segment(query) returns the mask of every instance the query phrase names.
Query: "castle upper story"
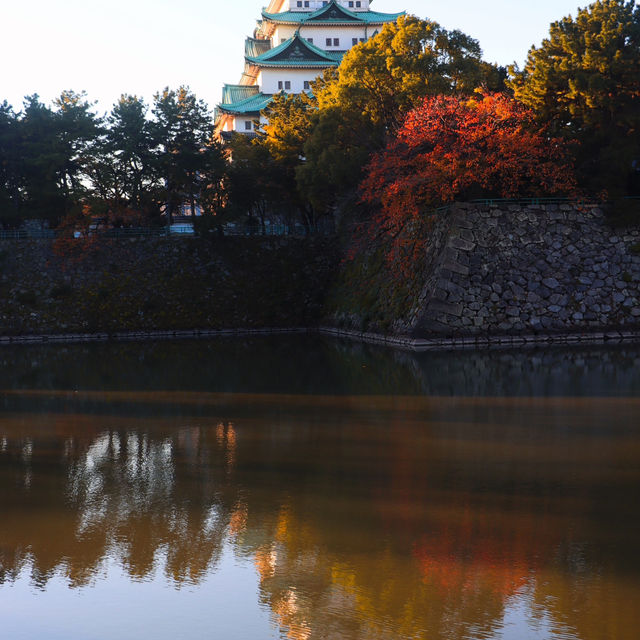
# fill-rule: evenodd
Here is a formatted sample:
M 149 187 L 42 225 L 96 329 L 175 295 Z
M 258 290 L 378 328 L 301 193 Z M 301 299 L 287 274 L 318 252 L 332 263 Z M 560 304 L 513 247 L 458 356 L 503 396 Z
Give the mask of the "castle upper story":
M 271 2 L 267 10 L 269 12 L 282 12 L 295 11 L 306 12 L 318 10 L 329 4 L 329 0 L 278 0 Z M 337 0 L 337 4 L 352 11 L 368 11 L 371 3 L 370 0 Z
M 297 94 L 311 91 L 313 82 L 326 68 L 339 66 L 343 56 L 349 49 L 374 37 L 385 24 L 396 20 L 404 13 L 390 14 L 370 10 L 371 0 L 273 0 L 263 9 L 252 36 L 245 40 L 245 66 L 238 85 L 224 85 L 222 101 L 217 107 L 217 130 L 222 134 L 234 132 L 252 133 L 266 122 L 263 111 L 268 105 L 273 95 L 281 92 Z

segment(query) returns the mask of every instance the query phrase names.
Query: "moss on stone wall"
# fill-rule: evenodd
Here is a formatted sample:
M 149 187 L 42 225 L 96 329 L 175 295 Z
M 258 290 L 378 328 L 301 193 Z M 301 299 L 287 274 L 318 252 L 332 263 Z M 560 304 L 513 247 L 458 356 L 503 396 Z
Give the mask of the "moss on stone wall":
M 226 238 L 106 239 L 92 247 L 78 264 L 56 256 L 49 241 L 4 242 L 0 249 L 0 333 L 7 334 L 47 332 L 232 328 L 304 326 L 315 323 L 320 316 L 326 291 L 333 278 L 338 259 L 334 241 L 330 239 Z
M 416 297 L 422 288 L 423 270 L 415 269 L 415 278 L 399 278 L 393 271 L 393 267 L 387 261 L 381 248 L 374 247 L 343 262 L 336 283 L 328 293 L 326 313 L 337 326 L 365 331 L 390 332 L 397 320 L 406 318 L 417 301 Z

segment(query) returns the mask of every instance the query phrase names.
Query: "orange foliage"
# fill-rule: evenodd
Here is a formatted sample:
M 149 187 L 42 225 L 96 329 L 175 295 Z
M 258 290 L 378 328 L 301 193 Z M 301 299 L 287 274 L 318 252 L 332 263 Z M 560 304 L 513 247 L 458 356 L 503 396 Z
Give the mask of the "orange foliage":
M 501 94 L 487 94 L 470 99 L 440 96 L 426 98 L 421 105 L 409 113 L 403 125 L 388 146 L 372 159 L 361 187 L 363 201 L 379 209 L 373 227 L 397 240 L 409 223 L 421 221 L 427 209 L 458 200 L 482 197 L 497 197 L 502 198 L 568 194 L 576 192 L 572 161 L 566 143 L 550 136 L 536 125 L 532 112 L 513 99 Z
M 141 226 L 145 220 L 144 214 L 139 211 L 124 205 L 113 204 L 108 207 L 104 215 L 96 215 L 90 204 L 84 204 L 80 213 L 73 213 L 66 216 L 61 222 L 58 228 L 60 234 L 53 244 L 53 251 L 58 257 L 63 259 L 63 269 L 66 263 L 71 265 L 80 263 L 92 252 L 99 248 L 99 243 L 105 231 L 115 228 Z
M 67 264 L 72 265 L 80 263 L 95 247 L 97 242 L 97 237 L 89 232 L 91 220 L 91 206 L 85 203 L 80 214 L 76 213 L 67 215 L 61 222 L 58 228 L 59 234 L 53 245 L 53 253 L 63 260 L 62 266 L 63 270 Z

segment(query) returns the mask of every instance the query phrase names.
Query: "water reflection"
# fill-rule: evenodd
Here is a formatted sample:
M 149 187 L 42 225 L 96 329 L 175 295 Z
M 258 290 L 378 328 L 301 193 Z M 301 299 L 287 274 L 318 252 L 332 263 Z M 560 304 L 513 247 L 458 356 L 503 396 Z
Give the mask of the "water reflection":
M 223 339 L 212 341 L 181 341 L 170 343 L 130 343 L 1 347 L 0 352 L 0 389 L 99 390 L 146 390 L 359 395 L 378 394 L 479 396 L 604 395 L 630 396 L 640 394 L 640 344 L 613 348 L 593 347 L 507 351 L 421 353 L 415 354 L 380 347 L 311 336 L 288 337 L 284 340 L 281 336 L 244 339 Z
M 159 575 L 178 590 L 203 587 L 220 566 L 225 548 L 230 547 L 238 563 L 256 568 L 260 600 L 282 636 L 295 640 L 319 638 L 635 638 L 640 619 L 640 559 L 636 551 L 640 522 L 636 507 L 640 477 L 639 400 L 608 398 L 511 398 L 303 396 L 195 393 L 12 392 L 1 394 L 7 410 L 0 417 L 0 591 L 20 582 L 28 571 L 30 583 L 43 591 L 61 574 L 73 592 L 110 579 L 106 566 L 120 565 L 132 581 L 146 582 Z M 239 637 L 272 637 L 270 627 L 243 634 L 244 600 L 234 603 Z

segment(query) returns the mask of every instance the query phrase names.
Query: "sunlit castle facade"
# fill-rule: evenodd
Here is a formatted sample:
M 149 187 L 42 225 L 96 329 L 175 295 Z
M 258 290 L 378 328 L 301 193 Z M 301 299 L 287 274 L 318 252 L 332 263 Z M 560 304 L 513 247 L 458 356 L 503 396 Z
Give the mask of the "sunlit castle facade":
M 227 138 L 234 132 L 253 134 L 257 123 L 267 123 L 261 111 L 267 107 L 273 95 L 282 92 L 296 94 L 311 90 L 311 84 L 326 68 L 337 67 L 347 50 L 377 34 L 385 23 L 394 21 L 404 13 L 392 14 L 375 12 L 370 9 L 371 0 L 272 0 L 263 11 L 253 35 L 245 40 L 245 67 L 238 85 L 224 85 L 222 101 L 217 107 L 216 128 L 222 138 Z

